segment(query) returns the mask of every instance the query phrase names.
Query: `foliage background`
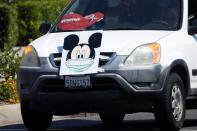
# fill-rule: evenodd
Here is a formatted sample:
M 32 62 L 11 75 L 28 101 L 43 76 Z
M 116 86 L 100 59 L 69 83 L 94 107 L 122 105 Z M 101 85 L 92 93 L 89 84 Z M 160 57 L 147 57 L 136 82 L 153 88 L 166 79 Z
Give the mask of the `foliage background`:
M 39 35 L 40 37 L 39 28 L 41 23 L 45 22 L 49 23 L 53 23 L 64 7 L 68 2 L 68 0 L 47 0 L 49 1 L 43 0 L 34 0 L 33 2 L 31 1 L 19 2 L 17 5 L 18 19 L 18 26 L 20 30 L 19 31 L 18 45 L 23 44 L 28 44 L 31 40 L 37 38 Z
M 7 2 L 1 2 L 4 0 L 1 0 L 0 3 L 0 48 L 2 49 L 5 45 L 9 45 L 11 44 L 12 46 L 16 44 L 21 46 L 22 45 L 26 45 L 34 39 L 35 39 L 41 35 L 39 31 L 40 24 L 44 22 L 53 23 L 57 17 L 63 9 L 68 3 L 70 1 L 66 0 L 20 0 L 14 1 L 8 4 L 5 3 Z
M 33 40 L 37 38 L 42 35 L 39 31 L 40 24 L 45 22 L 49 23 L 53 23 L 60 13 L 69 2 L 69 0 L 0 0 L 0 101 L 4 101 L 6 102 L 13 103 L 18 102 L 18 98 L 16 90 L 16 75 L 20 61 L 20 57 L 18 54 L 18 49 L 12 48 L 17 45 L 21 46 L 29 44 Z

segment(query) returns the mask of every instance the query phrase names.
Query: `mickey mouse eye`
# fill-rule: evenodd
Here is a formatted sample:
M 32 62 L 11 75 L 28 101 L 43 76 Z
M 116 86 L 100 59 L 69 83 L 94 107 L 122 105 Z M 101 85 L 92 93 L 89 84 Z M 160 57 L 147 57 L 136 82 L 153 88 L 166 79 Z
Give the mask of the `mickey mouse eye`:
M 82 60 L 84 57 L 84 55 L 82 53 L 81 56 Z
M 91 53 L 90 47 L 88 45 L 84 45 L 82 48 L 83 59 L 84 58 L 89 58 Z
M 71 59 L 75 60 L 81 58 L 81 47 L 80 46 L 76 46 L 71 52 Z
M 79 50 L 78 49 L 76 56 L 77 59 L 80 59 L 81 58 L 81 54 Z
M 83 58 L 81 59 L 85 58 L 85 50 L 82 50 L 81 58 Z

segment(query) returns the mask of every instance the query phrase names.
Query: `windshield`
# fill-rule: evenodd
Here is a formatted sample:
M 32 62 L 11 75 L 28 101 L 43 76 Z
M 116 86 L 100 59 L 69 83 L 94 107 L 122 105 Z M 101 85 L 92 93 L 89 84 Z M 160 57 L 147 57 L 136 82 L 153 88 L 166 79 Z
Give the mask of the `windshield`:
M 68 31 L 87 30 L 177 30 L 180 28 L 181 20 L 181 0 L 73 0 L 71 5 L 67 7 L 63 13 L 57 21 L 52 30 L 52 32 L 64 32 Z

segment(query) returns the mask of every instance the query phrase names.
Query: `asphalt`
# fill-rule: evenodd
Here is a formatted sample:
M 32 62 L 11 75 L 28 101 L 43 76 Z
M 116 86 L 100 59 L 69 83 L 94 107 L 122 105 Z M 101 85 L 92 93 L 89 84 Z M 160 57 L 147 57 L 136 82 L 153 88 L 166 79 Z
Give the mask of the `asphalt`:
M 22 119 L 20 109 L 20 104 L 14 104 L 12 105 L 1 105 L 0 108 L 0 127 L 12 124 L 22 124 Z M 83 113 L 81 114 L 69 116 L 55 116 L 54 115 L 53 120 L 56 121 L 64 119 L 66 119 L 70 118 L 68 119 L 81 118 L 86 118 L 87 115 L 92 117 L 96 115 L 97 114 L 87 114 Z
M 151 113 L 137 113 L 135 114 L 126 115 L 126 116 L 123 123 L 120 127 L 110 128 L 104 126 L 97 115 L 95 114 L 83 114 L 72 116 L 60 116 L 54 116 L 53 122 L 49 130 L 56 130 L 77 131 L 85 130 L 98 131 L 104 131 L 102 130 L 111 131 L 159 131 L 157 127 L 154 119 L 154 115 Z M 22 130 L 26 130 L 23 124 L 20 112 L 20 107 L 19 103 L 14 105 L 6 105 L 0 106 L 0 131 L 10 131 L 17 130 L 21 131 Z M 180 131 L 197 131 L 197 110 L 189 110 L 187 111 L 186 120 L 183 129 Z

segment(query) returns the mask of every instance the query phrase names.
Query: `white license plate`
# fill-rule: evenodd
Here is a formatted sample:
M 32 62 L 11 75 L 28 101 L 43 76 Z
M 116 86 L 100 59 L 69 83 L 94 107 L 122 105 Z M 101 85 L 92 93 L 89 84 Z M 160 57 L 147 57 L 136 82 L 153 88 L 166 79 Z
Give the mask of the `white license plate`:
M 91 81 L 90 76 L 86 76 L 76 77 L 65 76 L 65 88 L 68 89 L 66 88 L 73 89 L 88 89 L 92 87 L 91 85 Z

